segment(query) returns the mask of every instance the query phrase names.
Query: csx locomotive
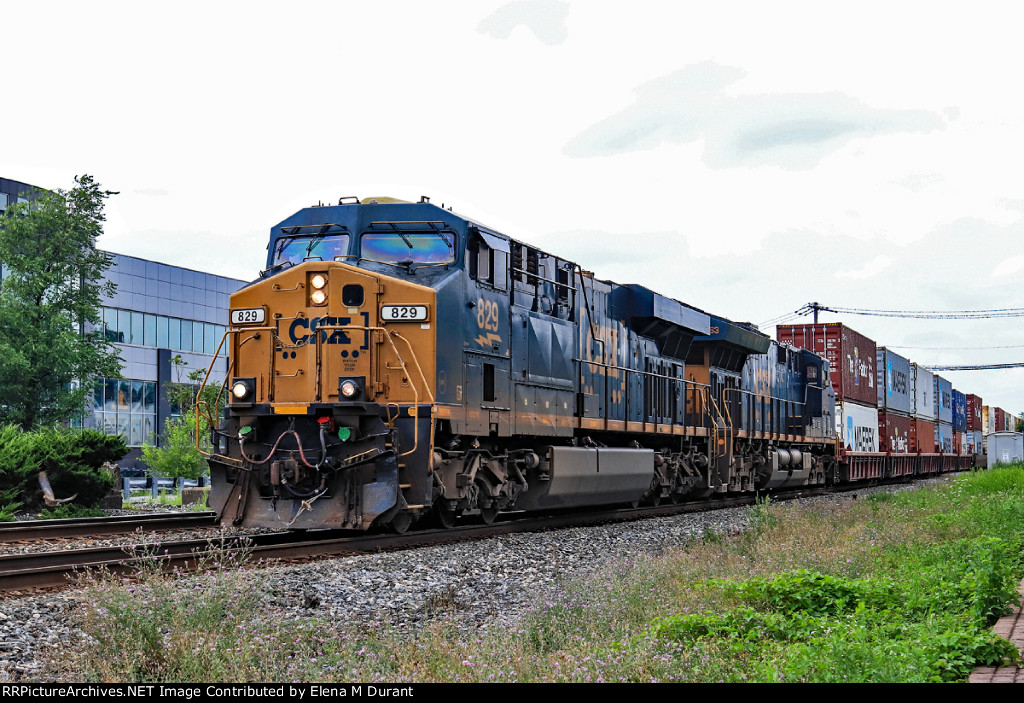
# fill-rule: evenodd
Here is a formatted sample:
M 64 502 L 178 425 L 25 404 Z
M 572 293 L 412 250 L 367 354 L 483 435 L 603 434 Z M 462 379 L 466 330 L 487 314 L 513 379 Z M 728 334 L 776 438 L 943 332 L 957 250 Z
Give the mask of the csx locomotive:
M 338 204 L 305 208 L 271 229 L 266 272 L 231 297 L 226 419 L 213 433 L 211 505 L 224 523 L 296 529 L 389 527 L 399 532 L 427 517 L 446 527 L 464 515 L 490 523 L 501 512 L 538 511 L 601 504 L 634 504 L 801 485 L 822 485 L 843 479 L 834 423 L 835 401 L 826 360 L 812 353 L 772 341 L 754 327 L 710 314 L 637 285 L 602 280 L 577 265 L 428 202 L 343 198 Z

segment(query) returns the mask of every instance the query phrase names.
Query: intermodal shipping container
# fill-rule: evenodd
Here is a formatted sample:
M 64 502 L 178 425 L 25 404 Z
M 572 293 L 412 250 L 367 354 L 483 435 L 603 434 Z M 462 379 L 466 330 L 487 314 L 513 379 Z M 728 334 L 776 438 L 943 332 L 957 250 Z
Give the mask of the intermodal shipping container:
M 911 418 L 907 415 L 879 410 L 878 414 L 879 422 L 879 451 L 891 453 L 907 453 L 911 452 L 910 445 Z
M 994 407 L 992 410 L 992 414 L 990 418 L 990 433 L 1004 431 L 1006 423 L 1005 417 L 1005 413 L 1002 408 Z
M 958 454 L 965 454 L 965 432 L 953 430 L 953 453 Z
M 981 434 L 980 430 L 970 430 L 965 433 L 965 453 L 972 454 L 982 454 L 982 449 Z
M 953 432 L 951 423 L 937 422 L 935 426 L 935 442 L 937 451 L 945 453 L 953 453 Z
M 952 424 L 952 387 L 949 381 L 937 375 L 933 375 L 933 394 L 934 416 L 938 423 L 945 423 Z
M 966 394 L 967 421 L 967 431 L 979 431 L 983 430 L 983 411 L 982 398 L 972 394 Z
M 838 400 L 852 400 L 865 406 L 876 406 L 878 401 L 876 389 L 876 343 L 841 323 L 820 323 L 803 325 L 777 325 L 777 339 L 820 354 L 829 361 L 831 381 Z
M 934 381 L 932 372 L 927 369 L 912 363 L 911 372 L 914 401 L 913 413 L 915 417 L 933 420 L 935 419 L 934 400 Z
M 992 424 L 993 424 L 992 415 L 994 408 L 986 405 L 982 407 L 982 430 L 983 436 L 988 434 L 993 431 Z
M 912 393 L 911 374 L 911 364 L 907 359 L 881 346 L 876 352 L 877 394 L 877 404 L 880 410 L 891 411 L 909 415 L 913 412 L 914 400 Z
M 952 424 L 955 431 L 963 432 L 967 430 L 966 419 L 966 395 L 956 389 L 952 389 Z
M 836 416 L 837 434 L 844 449 L 853 452 L 879 452 L 878 434 L 879 430 L 879 424 L 878 411 L 876 407 L 863 405 L 847 400 L 836 404 Z
M 910 434 L 910 444 L 911 452 L 928 453 L 936 453 L 935 434 L 935 424 L 933 421 L 920 418 L 912 418 Z

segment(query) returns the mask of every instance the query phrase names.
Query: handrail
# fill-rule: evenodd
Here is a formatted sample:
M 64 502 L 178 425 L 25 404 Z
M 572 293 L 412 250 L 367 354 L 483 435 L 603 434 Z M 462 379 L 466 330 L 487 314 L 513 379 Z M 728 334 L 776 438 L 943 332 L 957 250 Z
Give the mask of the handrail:
M 321 376 L 322 362 L 321 346 L 326 336 L 318 333 L 323 329 L 324 332 L 346 330 L 381 332 L 388 342 L 406 377 L 412 378 L 409 368 L 392 337 L 402 340 L 407 346 L 411 361 L 414 365 L 431 405 L 435 400 L 411 342 L 396 331 L 392 331 L 382 326 L 358 325 L 340 325 L 320 324 L 314 333 L 316 349 L 316 385 L 314 390 L 318 400 L 322 400 Z M 268 326 L 254 327 L 248 326 L 244 328 L 226 330 L 216 350 L 214 360 L 208 368 L 199 390 L 200 395 L 205 387 L 213 370 L 213 366 L 228 335 L 257 331 L 267 331 L 273 334 L 273 340 L 279 340 L 276 326 Z M 196 447 L 202 456 L 235 461 L 230 457 L 204 451 L 200 445 L 199 416 L 200 418 L 199 404 L 205 408 L 203 415 L 212 427 L 213 423 L 207 402 L 197 402 L 196 425 Z M 409 383 L 413 395 L 414 443 L 412 449 L 399 455 L 405 456 L 418 450 L 418 428 L 420 396 L 415 383 Z M 268 398 L 273 402 L 276 378 L 271 367 L 268 382 Z M 217 402 L 223 394 L 223 389 L 230 380 L 227 373 Z M 432 432 L 434 427 L 434 413 L 432 409 L 430 419 Z M 233 358 L 227 371 L 234 367 Z M 271 358 L 277 358 L 272 353 Z

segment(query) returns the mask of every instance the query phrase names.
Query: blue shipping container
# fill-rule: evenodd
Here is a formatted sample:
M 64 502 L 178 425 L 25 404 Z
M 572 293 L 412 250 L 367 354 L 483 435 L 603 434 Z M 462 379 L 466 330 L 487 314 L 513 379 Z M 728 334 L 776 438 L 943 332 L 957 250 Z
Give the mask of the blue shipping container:
M 876 349 L 877 401 L 879 410 L 892 411 L 908 415 L 914 412 L 915 399 L 913 394 L 911 369 L 909 360 L 882 347 Z
M 944 423 L 952 425 L 952 387 L 949 381 L 935 374 L 933 378 L 934 383 L 933 390 L 935 419 L 937 423 Z
M 952 422 L 953 430 L 960 432 L 966 431 L 966 395 L 955 389 L 951 389 L 952 397 Z

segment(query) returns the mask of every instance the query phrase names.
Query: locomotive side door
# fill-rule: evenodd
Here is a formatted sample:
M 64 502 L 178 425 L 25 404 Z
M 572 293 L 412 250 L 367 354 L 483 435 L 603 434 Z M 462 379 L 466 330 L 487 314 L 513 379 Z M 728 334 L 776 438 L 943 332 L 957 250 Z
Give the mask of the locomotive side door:
M 511 397 L 509 328 L 510 324 L 508 286 L 509 247 L 507 240 L 478 228 L 472 228 L 466 255 L 468 275 L 466 279 L 466 299 L 467 313 L 463 330 L 463 400 L 466 411 L 465 431 L 469 434 L 507 436 L 511 435 Z

